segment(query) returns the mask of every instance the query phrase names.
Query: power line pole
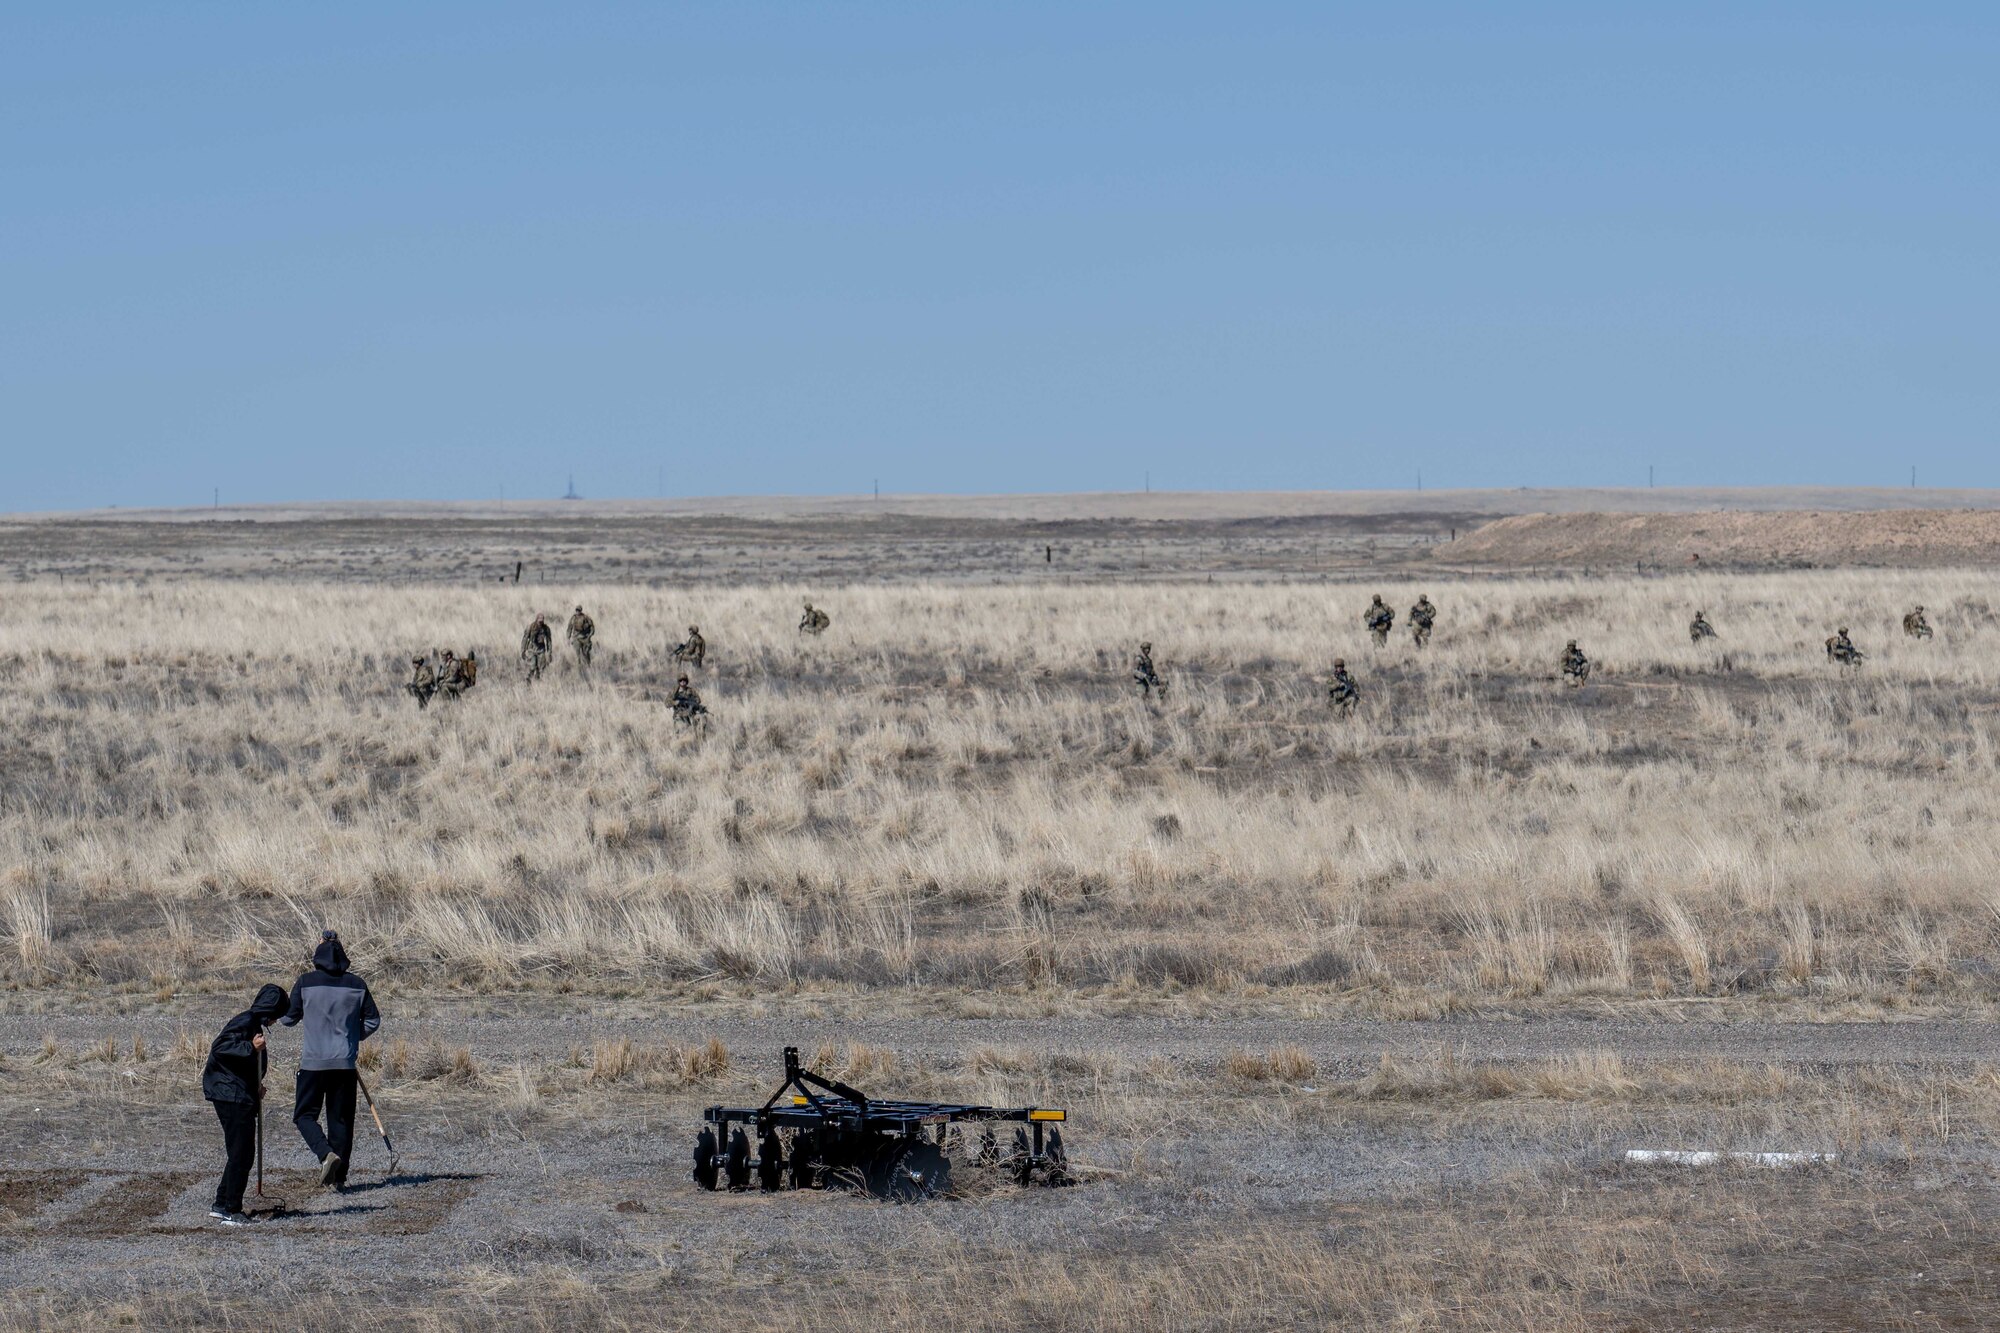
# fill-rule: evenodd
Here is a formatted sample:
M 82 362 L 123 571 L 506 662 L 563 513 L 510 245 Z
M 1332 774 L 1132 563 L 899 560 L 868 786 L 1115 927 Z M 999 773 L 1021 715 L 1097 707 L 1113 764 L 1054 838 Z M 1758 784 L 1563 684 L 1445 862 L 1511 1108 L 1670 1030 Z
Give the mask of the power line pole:
M 1915 465 L 1912 465 L 1911 470 L 1911 480 L 1910 484 L 1912 489 L 1916 489 L 1916 469 Z
M 1648 469 L 1648 488 L 1654 488 L 1654 465 L 1649 464 Z

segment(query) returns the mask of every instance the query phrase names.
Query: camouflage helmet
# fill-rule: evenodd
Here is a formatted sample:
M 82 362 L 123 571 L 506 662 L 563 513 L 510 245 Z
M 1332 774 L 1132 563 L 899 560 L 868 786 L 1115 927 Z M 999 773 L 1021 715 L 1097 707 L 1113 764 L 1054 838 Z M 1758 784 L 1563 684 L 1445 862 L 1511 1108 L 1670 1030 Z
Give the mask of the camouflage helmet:
M 677 678 L 677 684 L 685 685 L 690 683 L 690 679 L 688 675 L 684 673 Z
M 1837 631 L 1838 635 L 1844 636 L 1848 634 L 1850 630 L 1845 626 L 1841 626 Z
M 1577 640 L 1571 639 L 1567 641 L 1566 647 L 1570 649 L 1575 649 L 1577 646 Z
M 1141 651 L 1150 651 L 1153 645 L 1150 641 L 1142 641 L 1140 647 Z
M 698 626 L 691 624 L 687 627 L 689 633 L 693 634 L 698 632 Z
M 1333 662 L 1333 668 L 1337 670 L 1344 670 L 1345 664 L 1343 658 L 1336 657 Z
M 1382 598 L 1380 594 L 1375 594 L 1373 597 L 1373 604 L 1381 604 Z
M 575 607 L 575 613 L 582 614 L 584 609 L 581 604 L 580 604 Z
M 417 655 L 412 658 L 413 665 L 422 665 L 426 660 L 423 655 Z

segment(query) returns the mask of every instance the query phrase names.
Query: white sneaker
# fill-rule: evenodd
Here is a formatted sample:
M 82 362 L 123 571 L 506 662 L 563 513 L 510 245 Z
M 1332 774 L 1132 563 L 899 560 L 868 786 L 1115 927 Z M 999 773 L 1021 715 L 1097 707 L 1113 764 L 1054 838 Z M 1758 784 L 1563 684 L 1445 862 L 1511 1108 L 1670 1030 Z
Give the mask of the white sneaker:
M 342 1159 L 339 1154 L 330 1152 L 322 1161 L 319 1177 L 319 1183 L 323 1186 L 335 1183 L 339 1176 L 343 1163 Z
M 253 1219 L 247 1215 L 242 1213 L 220 1214 L 220 1219 L 223 1225 L 233 1227 L 239 1227 L 253 1224 Z M 213 1211 L 211 1215 L 218 1215 Z

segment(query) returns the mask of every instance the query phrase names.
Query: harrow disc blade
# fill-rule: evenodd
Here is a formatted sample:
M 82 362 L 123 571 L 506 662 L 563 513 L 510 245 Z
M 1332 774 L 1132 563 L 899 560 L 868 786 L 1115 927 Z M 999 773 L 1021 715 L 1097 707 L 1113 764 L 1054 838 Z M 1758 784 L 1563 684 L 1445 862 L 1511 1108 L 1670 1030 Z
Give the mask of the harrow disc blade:
M 767 1128 L 760 1137 L 757 1172 L 759 1185 L 762 1190 L 773 1191 L 781 1188 L 784 1176 L 784 1163 L 781 1142 L 775 1129 Z
M 730 1136 L 725 1161 L 725 1169 L 729 1190 L 740 1191 L 748 1188 L 750 1175 L 750 1152 L 747 1134 L 739 1126 Z
M 702 1189 L 713 1190 L 718 1189 L 719 1177 L 716 1163 L 717 1145 L 716 1136 L 712 1129 L 704 1128 L 698 1136 L 693 1155 L 693 1179 Z
M 917 1202 L 934 1198 L 950 1191 L 950 1161 L 938 1145 L 918 1139 L 890 1140 L 877 1155 L 868 1174 L 868 1185 L 871 1193 L 889 1201 L 901 1203 Z

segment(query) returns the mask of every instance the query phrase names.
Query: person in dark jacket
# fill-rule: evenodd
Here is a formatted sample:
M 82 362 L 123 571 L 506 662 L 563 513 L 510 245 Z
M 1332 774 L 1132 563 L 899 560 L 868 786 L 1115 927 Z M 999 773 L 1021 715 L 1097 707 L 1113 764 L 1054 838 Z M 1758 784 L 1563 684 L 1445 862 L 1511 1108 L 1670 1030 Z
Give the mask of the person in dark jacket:
M 304 1025 L 293 1120 L 308 1147 L 321 1162 L 320 1184 L 344 1184 L 351 1155 L 357 1086 L 357 1063 L 360 1043 L 378 1030 L 381 1016 L 364 981 L 349 971 L 349 961 L 335 932 L 327 930 L 313 955 L 314 970 L 300 977 L 291 992 L 289 1009 L 281 1021 L 287 1026 Z M 319 1122 L 323 1107 L 326 1120 L 324 1132 Z
M 225 1139 L 226 1162 L 210 1215 L 227 1225 L 238 1226 L 250 1221 L 243 1211 L 243 1195 L 255 1157 L 258 1114 L 268 1062 L 265 1030 L 286 1011 L 289 999 L 283 987 L 270 983 L 261 988 L 249 1009 L 231 1018 L 213 1040 L 202 1076 L 202 1094 L 215 1108 Z

